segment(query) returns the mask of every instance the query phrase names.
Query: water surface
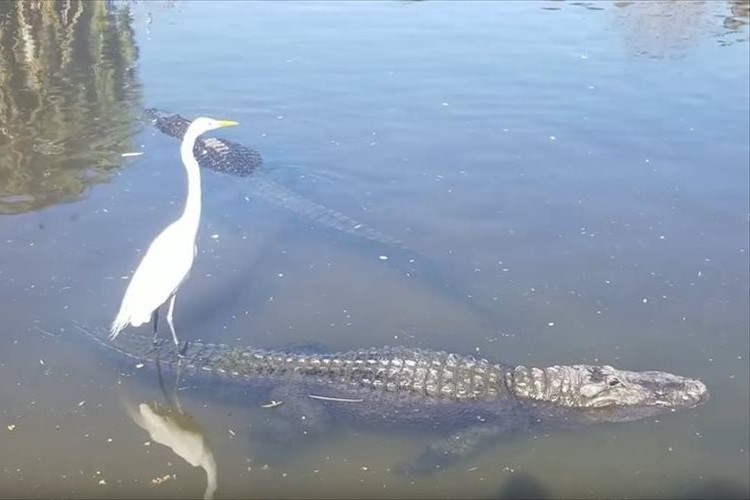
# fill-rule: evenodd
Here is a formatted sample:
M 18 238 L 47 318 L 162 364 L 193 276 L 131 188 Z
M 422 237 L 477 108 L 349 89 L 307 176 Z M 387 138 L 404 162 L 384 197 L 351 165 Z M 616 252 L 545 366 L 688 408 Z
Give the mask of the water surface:
M 599 362 L 630 369 L 660 369 L 700 378 L 710 387 L 711 400 L 700 408 L 644 421 L 556 434 L 520 436 L 429 478 L 404 478 L 389 471 L 396 462 L 418 455 L 433 435 L 340 429 L 321 441 L 301 441 L 285 459 L 269 464 L 249 437 L 252 424 L 267 415 L 235 398 L 211 398 L 198 391 L 182 390 L 182 405 L 204 431 L 217 460 L 218 497 L 502 497 L 523 494 L 575 497 L 721 495 L 749 495 L 749 258 L 749 124 L 748 2 L 548 2 L 199 3 L 192 2 L 0 4 L 0 349 L 0 492 L 4 496 L 202 496 L 207 477 L 155 441 L 129 418 L 122 404 L 164 400 L 152 372 L 135 375 L 71 330 L 71 321 L 106 327 L 116 312 L 129 277 L 151 239 L 181 211 L 186 186 L 176 143 L 141 122 L 141 108 L 151 105 L 188 116 L 210 115 L 242 122 L 220 135 L 260 150 L 266 163 L 259 175 L 403 241 L 433 262 L 424 279 L 407 275 L 396 251 L 342 234 L 254 196 L 252 181 L 204 171 L 204 208 L 195 267 L 177 298 L 176 323 L 181 337 L 272 347 L 315 341 L 334 349 L 400 344 L 472 353 L 502 362 L 537 364 Z

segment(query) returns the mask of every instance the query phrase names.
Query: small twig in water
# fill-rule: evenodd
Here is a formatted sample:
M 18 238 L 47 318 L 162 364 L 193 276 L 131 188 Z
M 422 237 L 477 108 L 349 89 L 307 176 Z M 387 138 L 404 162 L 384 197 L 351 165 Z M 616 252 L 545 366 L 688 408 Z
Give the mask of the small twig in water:
M 49 337 L 56 338 L 60 336 L 59 334 L 55 334 L 36 325 L 35 330 L 39 333 Z
M 307 395 L 311 398 L 320 400 L 337 402 L 358 403 L 363 402 L 365 399 L 353 399 L 345 398 L 329 397 L 311 394 Z

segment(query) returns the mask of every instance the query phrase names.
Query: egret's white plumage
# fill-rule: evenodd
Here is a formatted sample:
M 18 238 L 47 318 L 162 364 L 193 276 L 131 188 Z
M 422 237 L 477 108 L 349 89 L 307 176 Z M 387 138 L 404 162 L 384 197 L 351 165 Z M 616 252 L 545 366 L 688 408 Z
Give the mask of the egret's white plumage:
M 200 221 L 201 211 L 201 187 L 199 166 L 193 154 L 193 148 L 198 136 L 207 131 L 218 128 L 236 125 L 237 122 L 200 117 L 192 122 L 185 134 L 181 146 L 181 157 L 187 173 L 188 191 L 184 210 L 181 216 L 167 227 L 153 240 L 139 266 L 135 271 L 126 291 L 119 311 L 110 329 L 111 341 L 129 324 L 137 327 L 149 321 L 162 305 L 169 301 L 167 319 L 175 344 L 178 342 L 172 319 L 176 292 L 189 274 L 196 252 L 195 241 Z

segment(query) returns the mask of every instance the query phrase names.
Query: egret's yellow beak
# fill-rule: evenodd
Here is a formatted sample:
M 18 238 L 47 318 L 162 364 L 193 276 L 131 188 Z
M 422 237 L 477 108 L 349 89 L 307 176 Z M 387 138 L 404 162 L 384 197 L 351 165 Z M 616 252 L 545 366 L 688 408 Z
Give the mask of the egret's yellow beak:
M 226 127 L 234 126 L 238 125 L 238 122 L 229 120 L 216 120 L 221 128 Z

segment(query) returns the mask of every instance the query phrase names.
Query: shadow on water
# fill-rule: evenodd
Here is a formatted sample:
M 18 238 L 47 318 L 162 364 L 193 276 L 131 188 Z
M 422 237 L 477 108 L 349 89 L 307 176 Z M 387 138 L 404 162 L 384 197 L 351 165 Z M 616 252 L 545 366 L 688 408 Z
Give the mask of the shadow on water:
M 0 2 L 0 149 L 0 215 L 33 211 L 54 204 L 78 199 L 89 186 L 109 180 L 121 162 L 121 154 L 127 152 L 135 129 L 140 90 L 136 75 L 138 52 L 128 6 L 118 7 L 106 2 L 78 2 L 69 0 L 57 2 L 38 1 Z
M 680 487 L 673 491 L 666 494 L 661 498 L 706 499 L 739 499 L 748 498 L 749 492 L 738 483 L 731 480 L 719 477 L 713 477 Z M 533 474 L 526 472 L 521 472 L 516 474 L 507 481 L 494 498 L 498 500 L 511 499 L 548 499 L 558 497 L 554 493 L 545 487 Z
M 667 496 L 671 498 L 694 499 L 705 499 L 709 498 L 716 499 L 745 499 L 750 498 L 750 492 L 737 482 L 732 480 L 720 477 L 712 477 L 687 485 L 683 488 L 679 488 L 672 494 Z
M 495 498 L 499 500 L 504 499 L 543 499 L 554 498 L 550 491 L 543 487 L 539 480 L 530 473 L 521 472 L 509 479 L 500 490 Z

